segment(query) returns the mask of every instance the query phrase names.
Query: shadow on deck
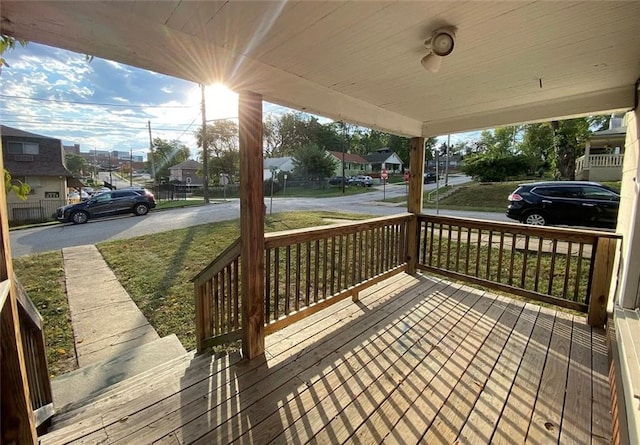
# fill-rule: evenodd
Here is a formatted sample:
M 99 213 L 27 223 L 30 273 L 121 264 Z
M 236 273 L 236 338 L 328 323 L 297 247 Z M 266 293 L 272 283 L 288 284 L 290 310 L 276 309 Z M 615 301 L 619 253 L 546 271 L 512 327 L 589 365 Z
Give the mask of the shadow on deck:
M 429 277 L 400 274 L 362 292 L 358 304 L 347 299 L 267 337 L 265 359 L 246 361 L 237 353 L 215 358 L 208 355 L 183 360 L 133 379 L 74 411 L 60 415 L 54 424 L 55 430 L 41 438 L 43 444 L 68 443 L 76 440 L 88 443 L 332 443 L 478 443 L 609 443 L 612 434 L 604 331 L 590 328 L 584 318 Z

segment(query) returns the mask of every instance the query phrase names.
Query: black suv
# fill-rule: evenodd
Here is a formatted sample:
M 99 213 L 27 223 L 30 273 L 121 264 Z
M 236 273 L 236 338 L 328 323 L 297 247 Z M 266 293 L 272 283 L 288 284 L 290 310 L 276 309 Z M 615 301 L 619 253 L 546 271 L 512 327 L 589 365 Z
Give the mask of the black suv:
M 106 192 L 98 194 L 82 202 L 58 208 L 56 212 L 56 217 L 59 221 L 64 223 L 69 222 L 76 224 L 81 224 L 86 222 L 91 218 L 95 218 L 125 213 L 132 213 L 138 216 L 146 215 L 149 210 L 156 207 L 154 195 L 149 191 L 145 189 L 124 189 Z
M 508 197 L 509 203 L 506 214 L 510 218 L 527 224 L 536 225 L 558 224 L 584 226 L 609 227 L 615 227 L 616 223 L 620 198 L 619 193 L 612 189 L 595 182 L 569 181 L 556 181 L 552 182 L 539 182 L 521 185 L 512 193 Z

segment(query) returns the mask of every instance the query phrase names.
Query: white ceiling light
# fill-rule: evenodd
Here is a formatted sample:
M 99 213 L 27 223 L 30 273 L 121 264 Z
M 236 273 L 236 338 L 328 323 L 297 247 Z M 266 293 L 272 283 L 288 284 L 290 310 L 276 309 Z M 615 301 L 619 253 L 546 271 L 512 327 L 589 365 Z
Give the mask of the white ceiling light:
M 421 61 L 422 66 L 429 71 L 435 73 L 439 71 L 442 62 L 442 58 L 452 53 L 455 46 L 455 28 L 451 27 L 435 30 L 430 38 L 425 41 L 425 47 L 430 51 Z

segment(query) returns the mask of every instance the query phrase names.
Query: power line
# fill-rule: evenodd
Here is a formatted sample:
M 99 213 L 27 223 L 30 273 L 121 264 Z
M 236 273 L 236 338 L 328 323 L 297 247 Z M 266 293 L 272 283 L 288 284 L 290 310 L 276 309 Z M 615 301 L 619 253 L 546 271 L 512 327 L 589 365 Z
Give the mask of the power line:
M 194 108 L 199 106 L 197 105 L 154 105 L 132 104 L 115 104 L 92 102 L 85 102 L 68 100 L 56 99 L 34 98 L 30 97 L 0 94 L 0 97 L 11 99 L 15 99 L 35 101 L 45 102 L 74 104 L 83 105 L 93 105 L 113 107 L 136 108 Z
M 146 130 L 146 126 L 138 126 L 124 125 L 124 122 L 114 122 L 111 124 L 98 124 L 76 123 L 65 121 L 54 121 L 48 120 L 44 121 L 34 120 L 29 121 L 23 120 L 2 120 L 3 124 L 12 123 L 27 125 L 47 126 L 66 127 L 81 127 L 89 129 L 92 128 L 100 129 L 105 128 L 103 129 L 113 128 L 116 124 L 120 130 L 130 130 L 135 131 Z M 181 128 L 160 128 L 155 128 L 161 131 L 176 132 L 180 132 L 184 130 Z

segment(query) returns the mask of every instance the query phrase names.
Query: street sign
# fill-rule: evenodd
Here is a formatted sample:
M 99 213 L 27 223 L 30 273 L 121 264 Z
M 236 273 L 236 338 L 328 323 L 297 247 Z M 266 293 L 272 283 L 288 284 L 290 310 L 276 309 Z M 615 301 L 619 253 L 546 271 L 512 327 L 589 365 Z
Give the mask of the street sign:
M 404 180 L 407 181 L 409 180 L 409 176 L 410 178 L 409 172 L 405 172 L 403 175 Z
M 386 169 L 381 171 L 381 177 L 384 181 L 385 180 L 388 178 L 388 172 Z

